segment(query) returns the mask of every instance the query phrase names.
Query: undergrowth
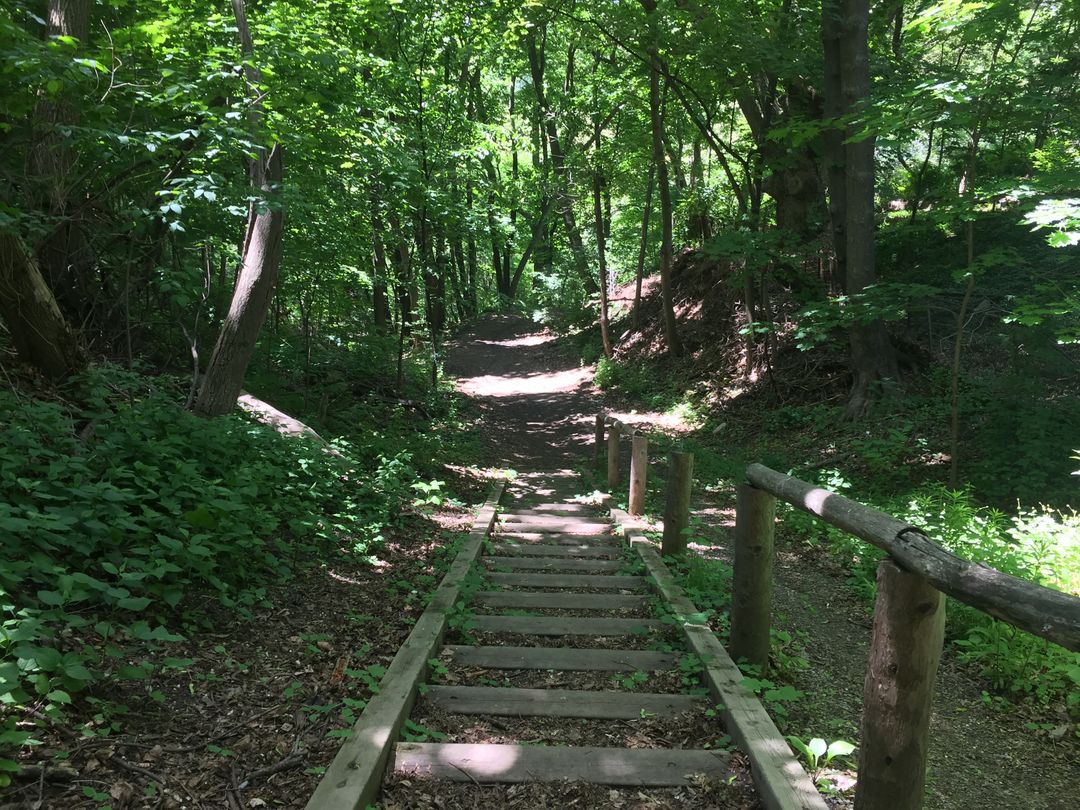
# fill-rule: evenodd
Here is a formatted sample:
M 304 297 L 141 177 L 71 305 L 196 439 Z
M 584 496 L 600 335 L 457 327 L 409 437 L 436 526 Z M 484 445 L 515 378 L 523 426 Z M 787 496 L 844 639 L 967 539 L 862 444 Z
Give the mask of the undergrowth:
M 17 767 L 10 757 L 15 748 L 35 744 L 33 732 L 16 720 L 27 713 L 63 723 L 66 706 L 117 681 L 148 679 L 157 667 L 169 667 L 168 645 L 209 627 L 208 598 L 243 619 L 266 603 L 268 585 L 288 579 L 296 569 L 340 554 L 366 556 L 381 544 L 384 530 L 399 520 L 402 504 L 431 499 L 432 481 L 419 491 L 415 457 L 435 457 L 421 435 L 405 441 L 400 412 L 383 421 L 383 428 L 360 439 L 364 423 L 356 422 L 356 438 L 322 442 L 286 437 L 239 414 L 207 421 L 180 408 L 183 397 L 165 378 L 153 378 L 111 367 L 97 367 L 66 388 L 63 399 L 30 399 L 10 389 L 0 392 L 0 566 L 0 778 Z

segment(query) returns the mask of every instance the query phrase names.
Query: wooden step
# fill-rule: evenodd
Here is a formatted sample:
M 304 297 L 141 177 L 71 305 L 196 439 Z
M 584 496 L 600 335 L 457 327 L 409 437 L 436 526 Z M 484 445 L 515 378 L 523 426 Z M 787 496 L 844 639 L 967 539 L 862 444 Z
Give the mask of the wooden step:
M 492 540 L 534 545 L 582 545 L 586 544 L 592 547 L 623 547 L 627 546 L 621 539 L 612 535 L 590 536 L 545 532 L 497 532 L 492 535 Z
M 689 785 L 703 776 L 721 780 L 728 772 L 729 755 L 721 752 L 679 749 L 626 749 L 622 748 L 480 744 L 399 743 L 395 747 L 391 765 L 392 772 L 415 777 L 429 777 L 484 784 L 573 780 L 605 785 L 649 787 Z
M 545 689 L 477 686 L 427 686 L 423 699 L 431 705 L 460 714 L 522 717 L 531 716 L 567 717 L 618 720 L 638 719 L 649 714 L 664 717 L 671 717 L 691 710 L 702 703 L 702 699 L 680 694 L 641 693 L 628 691 Z
M 529 518 L 537 516 L 544 517 L 597 520 L 603 520 L 596 507 L 580 507 L 574 508 L 574 504 L 541 504 L 539 505 L 517 505 L 513 508 L 500 511 L 500 517 L 504 519 Z
M 648 597 L 641 595 L 630 595 L 603 593 L 545 592 L 507 591 L 486 591 L 475 594 L 473 603 L 488 607 L 521 608 L 550 608 L 616 610 L 642 608 L 648 603 Z
M 557 574 L 539 574 L 491 572 L 485 574 L 485 578 L 490 582 L 502 585 L 522 587 L 571 588 L 634 590 L 640 590 L 645 586 L 646 578 L 642 576 L 609 575 Z
M 542 557 L 574 557 L 597 558 L 617 558 L 623 555 L 624 549 L 613 545 L 594 545 L 586 543 L 568 544 L 570 543 L 555 544 L 523 543 L 512 541 L 492 543 L 492 553 L 496 555 L 508 555 Z
M 630 618 L 534 616 L 508 616 L 476 615 L 472 620 L 475 630 L 482 632 L 553 636 L 574 635 L 615 636 L 638 635 L 663 628 L 664 624 L 658 620 Z
M 595 572 L 611 572 L 618 571 L 629 566 L 621 560 L 582 559 L 559 557 L 524 557 L 502 556 L 483 556 L 481 562 L 491 568 L 507 570 L 557 570 Z
M 504 531 L 539 532 L 554 532 L 566 534 L 603 535 L 610 533 L 612 526 L 609 522 L 593 521 L 561 517 L 546 517 L 538 515 L 526 518 L 522 517 L 500 518 L 498 526 Z
M 618 649 L 603 649 L 451 645 L 444 648 L 451 652 L 454 663 L 461 666 L 505 670 L 551 670 L 576 671 L 651 672 L 672 669 L 678 664 L 675 654 L 661 652 Z

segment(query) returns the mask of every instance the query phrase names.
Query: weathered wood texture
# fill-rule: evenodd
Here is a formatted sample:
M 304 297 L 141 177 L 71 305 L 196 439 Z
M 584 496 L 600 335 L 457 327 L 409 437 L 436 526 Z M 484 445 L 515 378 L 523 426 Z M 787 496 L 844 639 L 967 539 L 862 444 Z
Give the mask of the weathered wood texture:
M 591 572 L 612 572 L 617 571 L 625 567 L 625 563 L 620 560 L 586 559 L 562 557 L 484 556 L 481 561 L 486 565 L 495 569 L 512 570 L 544 570 L 555 571 L 559 570 Z
M 499 524 L 499 531 L 505 532 L 544 533 L 548 532 L 564 534 L 589 535 L 606 535 L 610 530 L 610 525 L 603 522 L 581 518 L 572 518 L 556 516 L 536 515 L 530 517 L 520 516 L 512 516 L 501 518 Z
M 742 684 L 744 676 L 710 629 L 699 621 L 700 613 L 679 587 L 659 555 L 645 537 L 628 531 L 626 537 L 647 568 L 653 586 L 682 619 L 680 627 L 692 652 L 700 658 L 705 669 L 703 677 L 713 699 L 719 706 L 726 727 L 736 744 L 750 759 L 752 774 L 761 801 L 767 810 L 829 810 L 814 784 L 793 755 L 786 741 L 756 696 Z M 615 509 L 611 510 L 617 522 L 622 523 Z
M 559 544 L 526 544 L 502 542 L 491 545 L 493 555 L 511 555 L 537 557 L 556 557 L 569 558 L 573 557 L 592 558 L 613 558 L 622 556 L 621 550 L 616 546 L 609 545 L 605 546 Z
M 928 748 L 932 693 L 943 643 L 945 620 L 945 605 L 943 595 L 920 576 L 903 571 L 889 559 L 879 563 L 874 621 L 869 661 L 864 688 L 863 713 L 860 737 L 859 775 L 855 800 L 856 810 L 919 810 L 922 806 Z
M 642 634 L 654 630 L 661 630 L 665 625 L 658 620 L 630 618 L 539 616 L 498 616 L 478 615 L 473 618 L 475 630 L 484 632 L 558 636 L 567 635 L 622 636 Z
M 596 719 L 640 719 L 644 712 L 668 718 L 701 707 L 702 698 L 680 694 L 664 694 L 622 691 L 576 690 L 473 686 L 428 686 L 423 700 L 445 710 L 461 714 L 477 714 L 522 717 L 527 716 L 587 718 Z
M 604 455 L 605 437 L 606 430 L 605 415 L 602 411 L 596 415 L 594 445 L 594 462 L 598 467 Z
M 728 772 L 729 755 L 720 752 L 697 750 L 647 749 L 489 744 L 400 743 L 396 746 L 392 768 L 396 773 L 413 777 L 428 777 L 480 784 L 516 783 L 570 780 L 616 786 L 679 786 L 692 784 L 702 776 L 720 781 Z
M 732 659 L 746 661 L 761 668 L 763 674 L 767 671 L 770 648 L 770 623 L 774 546 L 775 496 L 745 484 L 737 488 L 734 567 L 733 571 L 730 644 Z
M 673 669 L 677 663 L 676 655 L 669 653 L 620 649 L 599 649 L 499 646 L 455 646 L 445 648 L 452 651 L 454 662 L 461 665 L 498 669 L 585 671 L 642 671 L 647 672 Z
M 647 489 L 648 448 L 648 438 L 636 433 L 632 436 L 631 449 L 631 463 L 630 482 L 628 502 L 628 511 L 630 515 L 637 516 L 644 514 Z
M 428 662 L 438 652 L 447 624 L 446 613 L 458 600 L 460 584 L 472 566 L 495 519 L 497 503 L 505 487 L 505 482 L 498 482 L 492 489 L 487 501 L 478 513 L 469 536 L 428 606 L 393 659 L 380 683 L 380 692 L 373 696 L 327 770 L 306 806 L 307 810 L 361 810 L 375 801 L 392 747 L 415 700 L 418 687 L 427 674 Z
M 759 464 L 748 467 L 747 476 L 751 484 L 884 550 L 905 570 L 920 575 L 942 592 L 1009 624 L 1058 644 L 1074 652 L 1080 652 L 1080 598 L 1038 585 L 956 556 L 937 545 L 917 528 L 886 514 Z
M 486 579 L 493 583 L 509 586 L 537 588 L 573 588 L 612 589 L 630 591 L 641 590 L 645 583 L 645 578 L 640 576 L 591 575 L 577 574 L 524 574 L 493 572 L 485 575 Z
M 621 428 L 618 422 L 608 424 L 607 443 L 607 483 L 610 491 L 618 487 L 621 477 L 620 450 Z
M 600 593 L 551 592 L 512 591 L 487 591 L 477 593 L 474 597 L 474 602 L 479 605 L 491 607 L 518 608 L 543 608 L 613 610 L 640 609 L 647 605 L 648 597 L 639 595 Z
M 554 532 L 522 531 L 501 531 L 493 536 L 494 540 L 519 544 L 552 545 L 578 545 L 587 544 L 592 547 L 613 547 L 620 548 L 622 544 L 620 540 L 608 534 L 600 536 L 587 536 Z
M 672 451 L 669 456 L 669 475 L 667 483 L 666 504 L 664 514 L 664 529 L 662 541 L 662 552 L 665 556 L 684 554 L 687 546 L 686 531 L 689 525 L 689 510 L 692 491 L 693 457 L 691 453 Z

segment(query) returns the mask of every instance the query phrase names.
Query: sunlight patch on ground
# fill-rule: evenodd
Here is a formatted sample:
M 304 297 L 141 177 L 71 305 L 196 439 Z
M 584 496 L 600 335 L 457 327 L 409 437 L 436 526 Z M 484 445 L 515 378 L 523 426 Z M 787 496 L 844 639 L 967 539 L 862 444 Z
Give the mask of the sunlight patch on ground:
M 522 375 L 488 375 L 459 379 L 458 388 L 462 393 L 473 396 L 498 397 L 505 397 L 557 393 L 573 393 L 591 381 L 593 374 L 591 366 L 560 371 Z
M 551 333 L 535 333 L 516 338 L 500 340 L 494 340 L 478 339 L 473 342 L 482 344 L 503 347 L 537 346 L 556 340 L 556 336 Z

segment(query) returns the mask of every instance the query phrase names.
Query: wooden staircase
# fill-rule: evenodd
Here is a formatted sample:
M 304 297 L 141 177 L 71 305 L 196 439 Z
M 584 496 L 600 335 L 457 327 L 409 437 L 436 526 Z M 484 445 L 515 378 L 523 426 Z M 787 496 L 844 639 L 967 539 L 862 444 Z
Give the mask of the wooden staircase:
M 467 629 L 441 650 L 441 677 L 424 687 L 412 715 L 412 728 L 448 737 L 447 741 L 397 742 L 391 757 L 390 770 L 404 779 L 431 778 L 486 784 L 573 780 L 613 786 L 672 787 L 728 776 L 730 755 L 698 746 L 661 748 L 568 744 L 549 728 L 545 746 L 532 743 L 539 735 L 518 721 L 513 729 L 530 731 L 513 743 L 456 741 L 492 729 L 502 738 L 500 718 L 565 718 L 571 721 L 567 736 L 631 738 L 635 724 L 661 717 L 675 730 L 683 718 L 684 734 L 668 734 L 673 739 L 691 738 L 709 704 L 703 694 L 689 694 L 672 678 L 666 691 L 638 691 L 618 686 L 614 675 L 635 673 L 640 681 L 678 668 L 683 648 L 669 626 L 651 614 L 645 581 L 627 547 L 611 533 L 612 522 L 587 506 L 525 495 L 502 513 L 479 564 L 485 583 L 471 598 Z M 591 672 L 589 689 L 520 687 L 515 683 L 574 683 Z M 581 734 L 583 720 L 604 729 L 604 733 Z M 713 739 L 723 736 L 718 724 Z

